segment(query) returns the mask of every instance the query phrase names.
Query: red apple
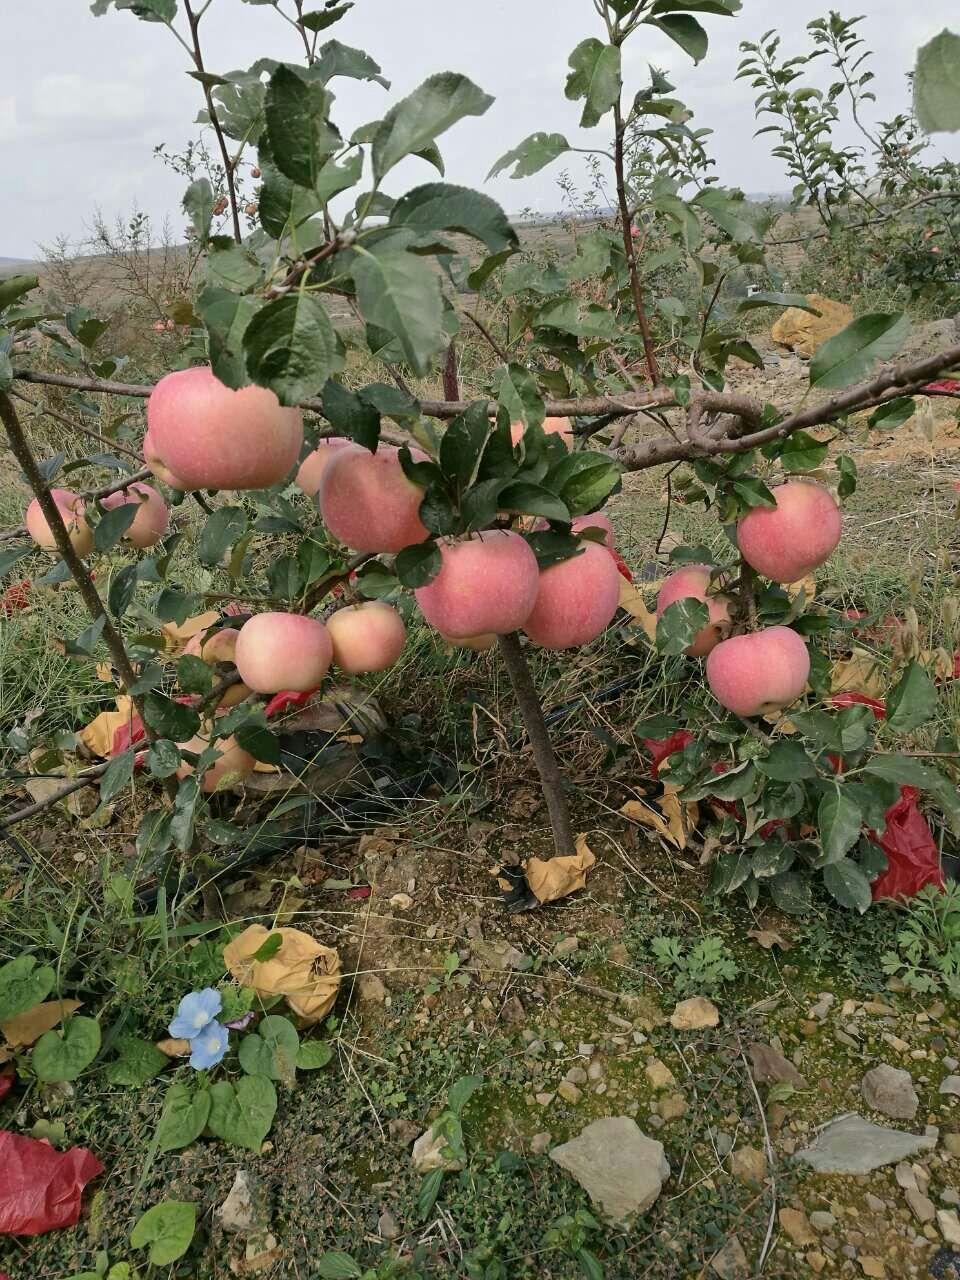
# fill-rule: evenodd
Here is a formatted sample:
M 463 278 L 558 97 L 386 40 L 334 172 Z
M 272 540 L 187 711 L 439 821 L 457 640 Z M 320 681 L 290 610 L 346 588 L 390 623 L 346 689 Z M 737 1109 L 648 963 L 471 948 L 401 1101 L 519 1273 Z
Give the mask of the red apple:
M 324 470 L 317 495 L 322 518 L 331 534 L 357 552 L 396 553 L 409 545 L 423 541 L 429 535 L 418 514 L 425 491 L 407 479 L 400 462 L 398 448 L 381 445 L 374 454 L 362 446 L 352 445 L 337 451 Z M 414 450 L 414 460 L 425 461 L 427 456 Z
M 520 534 L 507 530 L 489 530 L 473 534 L 469 539 L 440 545 L 441 570 L 429 584 L 414 591 L 416 599 L 427 622 L 445 635 L 456 639 L 479 636 L 486 633 L 503 634 L 517 630 L 525 623 L 536 602 L 539 586 L 539 573 L 536 556 Z
M 135 482 L 126 489 L 107 496 L 102 499 L 104 509 L 110 509 L 136 502 L 138 509 L 136 516 L 124 535 L 129 540 L 137 547 L 146 548 L 155 544 L 168 529 L 170 517 L 169 509 L 161 494 L 151 485 L 141 482 Z
M 352 443 L 347 437 L 330 437 L 319 442 L 317 448 L 306 457 L 300 466 L 295 479 L 296 485 L 309 497 L 316 497 L 323 474 L 336 452 Z
M 541 571 L 536 602 L 522 629 L 536 644 L 549 649 L 567 649 L 585 644 L 600 635 L 615 615 L 618 607 L 620 576 L 612 556 L 602 544 L 585 541 L 581 553 Z
M 338 610 L 326 619 L 326 626 L 331 639 L 334 664 L 348 674 L 383 671 L 393 665 L 399 658 L 404 646 L 406 635 L 404 623 L 396 609 L 382 601 L 372 601 Z
M 280 612 L 268 612 L 254 616 L 244 625 L 236 642 L 235 662 L 242 681 L 256 692 L 271 694 L 282 691 L 307 692 L 319 687 L 332 661 L 332 642 L 326 627 L 317 620 L 303 615 Z
M 757 572 L 777 583 L 795 583 L 826 561 L 840 541 L 842 530 L 841 512 L 832 495 L 823 487 L 809 480 L 791 480 L 772 490 L 777 508 L 755 506 L 738 521 L 737 540 L 742 556 Z
M 591 514 L 574 518 L 571 524 L 571 530 L 573 534 L 578 534 L 588 529 L 600 529 L 604 534 L 602 543 L 610 552 L 614 552 L 615 542 L 615 537 L 612 524 L 608 516 L 601 512 L 596 512 Z
M 683 598 L 693 598 L 707 604 L 709 621 L 697 634 L 692 645 L 685 651 L 688 656 L 705 657 L 730 632 L 729 598 L 723 595 L 707 595 L 710 584 L 711 566 L 700 564 L 692 564 L 683 567 L 669 576 L 663 583 L 657 599 L 656 612 L 658 618 L 672 604 Z
M 82 557 L 89 553 L 93 545 L 92 531 L 85 517 L 85 504 L 80 495 L 68 489 L 54 488 L 49 491 L 62 517 L 74 550 Z M 56 550 L 56 542 L 37 499 L 33 499 L 26 509 L 25 522 L 28 533 L 39 546 L 47 550 Z
M 797 632 L 786 626 L 776 626 L 757 632 L 734 636 L 716 645 L 706 660 L 706 677 L 711 690 L 722 706 L 740 716 L 758 716 L 777 710 L 792 703 L 800 696 L 806 686 L 810 671 L 810 659 L 806 644 Z
M 203 365 L 168 374 L 157 383 L 148 400 L 147 417 L 150 446 L 165 467 L 188 489 L 262 489 L 284 481 L 296 463 L 302 442 L 302 417 L 299 409 L 283 407 L 270 389 L 250 385 L 233 391 L 217 379 L 210 368 Z

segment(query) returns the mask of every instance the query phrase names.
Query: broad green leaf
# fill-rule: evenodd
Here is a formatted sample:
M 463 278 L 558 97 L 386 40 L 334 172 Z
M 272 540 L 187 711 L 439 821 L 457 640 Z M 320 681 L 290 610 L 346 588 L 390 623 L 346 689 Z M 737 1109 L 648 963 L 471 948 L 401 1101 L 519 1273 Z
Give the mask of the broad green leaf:
M 837 861 L 829 864 L 823 868 L 823 881 L 826 888 L 833 898 L 843 907 L 855 910 L 862 914 L 870 907 L 872 900 L 870 882 L 858 864 L 846 856 Z
M 135 501 L 123 503 L 104 512 L 94 531 L 94 546 L 97 551 L 102 552 L 108 551 L 116 545 L 131 526 L 138 513 L 139 503 Z
M 248 525 L 247 515 L 243 508 L 236 506 L 226 506 L 215 509 L 207 519 L 200 535 L 197 546 L 197 555 L 201 564 L 210 567 L 221 565 L 230 549 L 240 540 L 247 531 Z
M 110 761 L 100 783 L 100 803 L 106 804 L 122 791 L 132 779 L 133 773 L 135 753 L 132 748 L 114 757 Z
M 116 1061 L 109 1062 L 104 1069 L 105 1078 L 112 1084 L 131 1087 L 140 1087 L 159 1074 L 166 1068 L 170 1060 L 151 1042 L 129 1034 L 119 1036 L 115 1046 L 119 1055 Z
M 136 1221 L 130 1236 L 130 1244 L 135 1248 L 149 1247 L 149 1262 L 155 1266 L 167 1266 L 183 1256 L 189 1247 L 196 1229 L 197 1205 L 182 1201 L 165 1201 L 150 1208 Z
M 210 692 L 213 686 L 213 675 L 210 665 L 201 658 L 192 654 L 185 654 L 177 661 L 177 682 L 184 693 L 193 694 L 206 694 Z
M 545 415 L 544 403 L 535 379 L 528 369 L 520 363 L 510 363 L 501 374 L 498 395 L 499 403 L 504 406 L 510 416 L 511 422 L 522 422 L 525 428 L 542 426 Z
M 19 274 L 6 277 L 0 281 L 0 310 L 4 309 L 25 294 L 31 291 L 39 286 L 39 280 L 36 275 L 24 274 Z
M 138 582 L 138 567 L 135 563 L 122 566 L 111 578 L 108 594 L 108 606 L 111 612 L 118 618 L 123 616 L 133 599 Z
M 817 821 L 824 853 L 828 864 L 838 862 L 859 839 L 863 820 L 859 806 L 838 786 L 825 793 L 818 806 Z
M 270 387 L 283 405 L 294 405 L 318 392 L 334 369 L 337 355 L 336 335 L 324 305 L 315 295 L 299 290 L 267 303 L 249 322 L 243 336 L 243 344 L 249 376 L 259 385 Z
M 867 423 L 871 429 L 893 430 L 907 422 L 914 416 L 916 406 L 913 397 L 897 397 L 883 403 L 871 415 Z
M 229 1143 L 259 1153 L 264 1139 L 269 1132 L 277 1109 L 277 1097 L 275 1088 L 271 1081 L 262 1075 L 249 1075 L 241 1078 L 234 1084 L 223 1081 L 215 1083 L 210 1090 L 211 1102 L 208 1126 L 214 1134 Z
M 571 516 L 566 504 L 558 496 L 542 486 L 525 481 L 518 481 L 507 484 L 501 491 L 498 499 L 501 509 L 519 514 L 541 516 L 549 520 L 557 520 L 569 524 Z
M 467 412 L 452 421 L 444 433 L 440 445 L 439 462 L 444 475 L 454 481 L 459 491 L 466 489 L 474 481 L 480 461 L 490 435 L 490 424 L 486 411 L 486 401 L 479 401 L 471 405 Z
M 36 957 L 32 955 L 21 955 L 0 967 L 0 1024 L 31 1009 L 44 1001 L 54 987 L 56 980 L 55 970 L 51 966 L 38 964 Z
M 910 328 L 910 320 L 902 313 L 891 314 L 873 313 L 855 320 L 842 331 L 826 341 L 816 352 L 810 364 L 810 387 L 829 389 L 843 388 L 863 378 L 879 360 L 887 360 L 900 350 Z
M 177 1081 L 170 1085 L 165 1096 L 163 1108 L 156 1132 L 159 1152 L 165 1152 L 182 1149 L 197 1139 L 206 1127 L 211 1107 L 210 1090 L 204 1089 L 194 1092 L 190 1085 Z
M 549 303 L 540 310 L 535 320 L 536 327 L 551 327 L 581 337 L 615 340 L 618 334 L 616 318 L 608 308 L 593 304 L 583 303 L 571 297 L 560 301 Z
M 733 16 L 742 9 L 742 0 L 655 0 L 650 11 L 654 15 L 675 12 L 703 12 L 716 15 L 727 16 Z M 627 8 L 633 8 L 631 3 Z
M 240 1065 L 247 1074 L 264 1076 L 276 1080 L 292 1083 L 299 1044 L 299 1035 L 288 1019 L 277 1015 L 269 1015 L 261 1021 L 257 1030 L 246 1035 L 240 1042 L 239 1053 Z
M 456 1115 L 460 1115 L 464 1107 L 471 1097 L 483 1084 L 483 1077 L 478 1075 L 470 1075 L 459 1078 L 450 1088 L 448 1092 L 448 1108 Z
M 391 83 L 380 74 L 381 68 L 370 55 L 363 51 L 344 44 L 333 38 L 319 48 L 312 70 L 322 84 L 326 84 L 333 78 L 339 76 L 375 82 L 388 89 Z
M 919 50 L 914 78 L 914 110 L 921 127 L 928 133 L 960 131 L 960 35 L 946 29 Z
M 692 202 L 707 212 L 716 225 L 736 243 L 757 243 L 761 238 L 758 229 L 751 217 L 751 207 L 742 197 L 738 198 L 727 191 L 714 187 L 708 187 L 699 193 Z
M 350 390 L 335 380 L 328 380 L 322 391 L 323 414 L 336 430 L 372 452 L 376 450 L 380 434 L 380 411 L 359 394 Z
M 427 1173 L 423 1179 L 417 1197 L 417 1209 L 421 1219 L 425 1221 L 432 1210 L 440 1191 L 444 1177 L 444 1169 L 436 1168 Z
M 315 33 L 325 29 L 341 19 L 348 11 L 354 7 L 353 0 L 345 0 L 345 2 L 331 5 L 320 10 L 309 11 L 303 14 L 300 21 L 305 28 Z
M 888 696 L 886 702 L 886 727 L 896 734 L 908 733 L 931 720 L 937 712 L 938 698 L 936 687 L 923 667 L 917 661 L 911 661 Z
M 206 177 L 195 180 L 189 185 L 183 197 L 182 206 L 190 221 L 197 240 L 201 246 L 205 246 L 209 240 L 215 200 L 212 185 Z
M 486 177 L 488 181 L 513 165 L 512 180 L 530 176 L 538 172 L 568 150 L 570 145 L 565 137 L 556 133 L 535 132 L 527 137 L 514 148 L 503 155 L 493 166 Z
M 500 205 L 488 196 L 468 188 L 442 183 L 431 183 L 413 189 L 397 202 L 391 214 L 391 225 L 405 226 L 419 232 L 441 230 L 458 231 L 479 239 L 492 254 L 518 246 L 518 237 Z
M 585 451 L 570 455 L 571 464 L 574 458 L 580 460 L 580 465 L 575 468 L 560 464 L 559 468 L 551 468 L 548 479 L 550 487 L 556 489 L 572 516 L 588 515 L 596 511 L 621 485 L 622 469 L 614 460 L 592 452 Z
M 760 772 L 774 780 L 787 782 L 815 776 L 816 770 L 813 762 L 799 743 L 781 740 L 773 743 L 766 757 L 758 758 L 755 763 Z
M 372 160 L 374 177 L 377 183 L 405 156 L 424 149 L 453 124 L 467 116 L 483 115 L 494 100 L 466 77 L 458 74 L 446 72 L 429 77 L 411 94 L 395 105 L 380 123 L 372 142 Z
M 32 545 L 17 548 L 8 552 L 0 553 L 0 579 L 4 576 L 22 559 L 31 553 L 35 549 Z
M 571 54 L 568 61 L 571 71 L 565 84 L 565 96 L 571 100 L 585 99 L 580 124 L 582 128 L 594 127 L 606 113 L 611 110 L 618 99 L 622 88 L 621 73 L 621 56 L 619 47 L 604 43 L 595 38 L 588 38 L 580 43 Z
M 768 883 L 770 894 L 776 906 L 786 914 L 799 916 L 808 913 L 812 905 L 812 895 L 808 878 L 791 871 L 772 878 Z
M 207 332 L 211 366 L 216 377 L 228 387 L 237 389 L 249 384 L 243 347 L 243 336 L 250 322 L 261 306 L 260 300 L 251 296 L 240 295 L 224 288 L 207 285 L 197 298 L 197 307 Z
M 277 765 L 281 764 L 281 749 L 279 739 L 264 726 L 257 724 L 246 724 L 237 729 L 235 736 L 239 745 L 257 760 L 268 764 Z
M 680 13 L 672 13 L 659 17 L 651 17 L 644 20 L 645 24 L 654 26 L 675 41 L 695 62 L 699 62 L 706 54 L 708 46 L 708 35 L 699 22 L 688 14 Z
M 200 722 L 197 713 L 189 706 L 176 702 L 165 694 L 152 690 L 144 697 L 144 716 L 148 725 L 157 735 L 179 742 L 185 741 L 198 732 Z
M 210 285 L 240 291 L 251 288 L 259 282 L 263 273 L 261 268 L 254 255 L 240 245 L 232 244 L 227 247 L 214 250 L 209 253 L 207 260 L 207 280 Z
M 297 1053 L 296 1062 L 297 1068 L 304 1070 L 311 1070 L 323 1068 L 332 1060 L 333 1050 L 330 1044 L 323 1040 L 310 1040 L 301 1043 Z
M 331 96 L 317 83 L 308 83 L 289 67 L 282 64 L 272 74 L 267 89 L 264 109 L 272 163 L 285 177 L 305 188 L 313 188 L 324 165 L 342 141 L 338 132 L 327 120 Z
M 320 1280 L 359 1280 L 363 1275 L 362 1268 L 348 1254 L 337 1251 L 328 1251 L 316 1259 L 316 1272 Z
M 829 446 L 825 443 L 821 443 L 804 431 L 797 431 L 788 436 L 783 442 L 777 452 L 786 472 L 797 472 L 811 470 L 820 466 L 828 454 Z
M 397 576 L 402 584 L 410 590 L 428 584 L 439 572 L 441 565 L 441 554 L 435 542 L 428 541 L 405 548 L 397 555 L 394 566 Z
M 32 1053 L 31 1064 L 38 1079 L 45 1082 L 74 1081 L 92 1063 L 100 1049 L 101 1035 L 99 1023 L 93 1018 L 77 1015 L 73 1015 L 61 1030 L 47 1031 L 37 1042 Z
M 914 786 L 932 795 L 942 809 L 949 822 L 954 834 L 960 835 L 960 795 L 955 784 L 932 766 L 925 765 L 915 758 L 901 755 L 875 755 L 864 767 L 866 773 L 903 785 Z
M 665 194 L 656 197 L 652 203 L 656 210 L 665 214 L 677 223 L 683 238 L 683 243 L 689 252 L 696 252 L 702 241 L 702 228 L 694 208 L 675 195 Z
M 387 244 L 357 254 L 353 270 L 359 305 L 365 321 L 386 330 L 398 340 L 406 360 L 420 377 L 427 375 L 433 358 L 448 344 L 443 322 L 443 302 L 439 279 L 426 260 L 403 249 L 398 249 Z

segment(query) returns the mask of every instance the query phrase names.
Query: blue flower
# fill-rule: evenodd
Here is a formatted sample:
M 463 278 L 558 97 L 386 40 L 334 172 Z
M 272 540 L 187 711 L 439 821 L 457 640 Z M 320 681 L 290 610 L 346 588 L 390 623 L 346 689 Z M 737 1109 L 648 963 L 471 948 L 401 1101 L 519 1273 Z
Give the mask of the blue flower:
M 221 993 L 217 990 L 209 987 L 199 991 L 190 993 L 180 1001 L 176 1015 L 169 1025 L 168 1030 L 172 1038 L 192 1040 L 200 1035 L 221 1010 L 222 1004 Z
M 224 1057 L 228 1047 L 229 1033 L 226 1027 L 215 1021 L 211 1021 L 198 1035 L 190 1039 L 191 1056 L 189 1060 L 190 1066 L 197 1070 L 205 1070 L 217 1065 Z

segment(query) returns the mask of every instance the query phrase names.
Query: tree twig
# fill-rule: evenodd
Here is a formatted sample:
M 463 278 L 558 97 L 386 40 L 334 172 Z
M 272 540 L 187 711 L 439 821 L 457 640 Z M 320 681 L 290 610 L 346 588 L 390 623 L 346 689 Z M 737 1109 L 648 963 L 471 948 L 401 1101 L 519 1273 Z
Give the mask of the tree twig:
M 106 771 L 110 762 L 106 761 L 78 775 L 72 779 L 64 779 L 64 785 L 45 797 L 18 810 L 7 816 L 0 818 L 0 834 L 5 834 L 9 828 L 52 807 L 71 794 L 90 785 L 97 783 Z
M 512 361 L 509 353 L 498 341 L 486 325 L 471 311 L 464 309 L 463 313 L 477 329 L 497 356 L 507 365 Z
M 237 244 L 243 243 L 239 207 L 235 184 L 234 162 L 230 155 L 212 94 L 212 89 L 207 80 L 199 37 L 199 24 L 203 11 L 198 14 L 192 9 L 191 0 L 183 0 L 192 42 L 192 54 L 196 70 L 201 79 L 209 120 L 217 139 L 227 185 L 234 239 Z
M 656 388 L 662 381 L 654 350 L 648 318 L 646 312 L 633 243 L 630 213 L 627 199 L 624 160 L 624 144 L 625 126 L 619 97 L 614 108 L 615 116 L 614 165 L 624 247 L 635 311 L 642 338 L 645 357 L 651 382 Z

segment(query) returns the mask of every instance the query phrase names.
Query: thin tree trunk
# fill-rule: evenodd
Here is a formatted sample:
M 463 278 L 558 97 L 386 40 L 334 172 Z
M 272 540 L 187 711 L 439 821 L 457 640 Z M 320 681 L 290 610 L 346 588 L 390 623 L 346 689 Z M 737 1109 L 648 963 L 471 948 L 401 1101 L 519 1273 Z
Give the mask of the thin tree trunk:
M 553 833 L 556 855 L 568 856 L 575 854 L 575 843 L 563 780 L 552 746 L 538 695 L 516 632 L 499 636 L 499 647 L 515 694 L 537 767 Z

